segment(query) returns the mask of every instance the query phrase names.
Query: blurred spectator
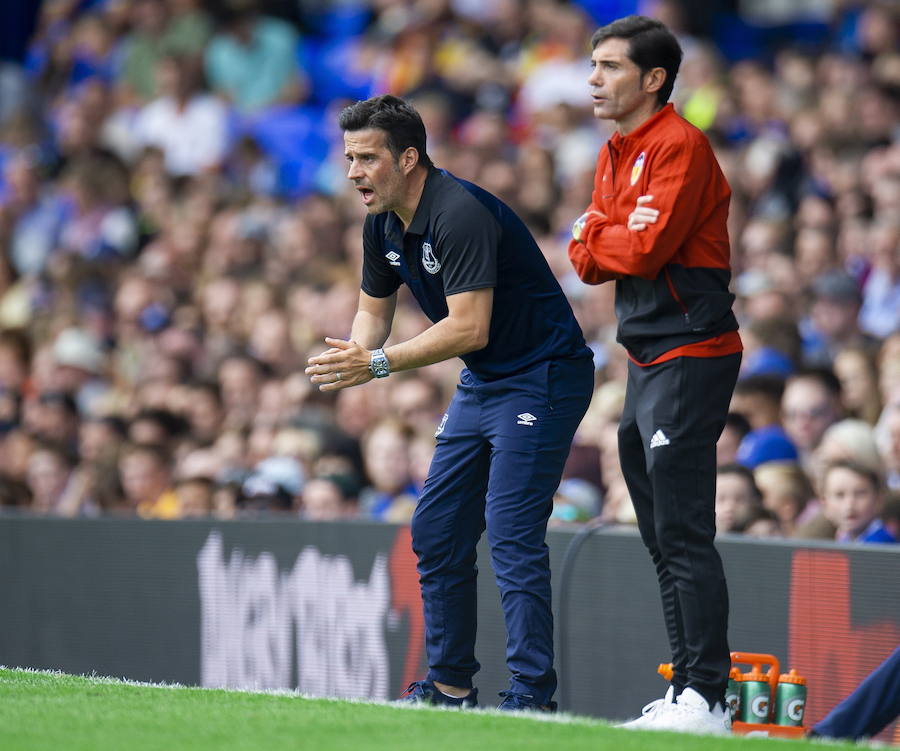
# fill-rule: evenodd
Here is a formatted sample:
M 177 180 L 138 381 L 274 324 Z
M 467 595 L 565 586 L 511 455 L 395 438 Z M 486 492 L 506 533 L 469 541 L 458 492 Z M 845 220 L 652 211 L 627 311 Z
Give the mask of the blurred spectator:
M 172 474 L 170 458 L 164 449 L 151 444 L 134 444 L 124 448 L 120 461 L 121 479 L 126 506 L 143 518 L 175 519 L 180 517 L 182 511 L 180 501 L 172 486 Z
M 71 492 L 70 481 L 76 462 L 75 456 L 63 446 L 47 442 L 36 446 L 29 456 L 27 472 L 27 483 L 32 496 L 31 508 L 37 513 L 48 514 L 60 514 L 67 503 L 66 496 L 67 492 Z
M 218 374 L 219 387 L 225 412 L 225 424 L 231 426 L 244 427 L 250 424 L 256 411 L 264 376 L 262 365 L 253 357 L 242 355 L 232 355 L 225 359 L 219 367 Z
M 79 464 L 75 471 L 75 484 L 78 489 L 77 502 L 78 508 L 107 512 L 123 512 L 123 494 L 119 472 L 119 459 L 127 431 L 125 420 L 112 415 L 103 417 L 90 417 L 82 421 L 79 431 L 78 444 Z
M 737 295 L 736 308 L 743 319 L 755 322 L 759 322 L 773 319 L 778 320 L 789 319 L 794 314 L 792 297 L 777 286 L 769 273 L 760 269 L 749 269 L 735 276 L 735 291 Z
M 818 446 L 827 428 L 842 416 L 843 408 L 840 399 L 840 383 L 830 370 L 810 370 L 790 377 L 787 381 L 782 399 L 782 409 L 785 432 L 799 452 L 801 463 L 805 465 L 812 453 Z
M 581 9 L 571 5 L 537 2 L 531 3 L 528 10 L 536 16 L 537 23 L 535 29 L 540 36 L 533 41 L 534 60 L 525 72 L 524 79 L 518 95 L 518 100 L 524 116 L 537 127 L 547 126 L 556 107 L 563 104 L 585 112 L 590 105 L 585 96 L 584 54 L 591 32 L 587 25 L 587 18 Z
M 813 500 L 815 495 L 810 480 L 799 465 L 795 462 L 787 460 L 767 462 L 758 466 L 753 472 L 755 481 L 762 495 L 762 507 L 772 513 L 777 519 L 782 533 L 786 536 L 792 536 L 798 525 L 814 517 L 818 508 L 818 503 Z
M 356 517 L 358 512 L 357 491 L 349 477 L 338 475 L 327 475 L 313 478 L 303 488 L 301 509 L 303 517 L 312 521 L 332 521 Z
M 824 514 L 837 530 L 835 539 L 842 542 L 892 543 L 897 541 L 887 530 L 879 517 L 883 507 L 883 493 L 879 476 L 870 469 L 854 462 L 845 460 L 832 463 L 824 471 L 822 496 Z
M 268 513 L 287 513 L 295 506 L 295 499 L 299 499 L 304 487 L 305 478 L 301 465 L 295 460 L 288 457 L 271 457 L 258 463 L 250 474 L 243 481 L 237 503 L 238 512 L 241 516 L 248 517 Z
M 90 332 L 77 328 L 67 328 L 59 333 L 54 342 L 52 352 L 53 361 L 55 365 L 53 387 L 72 397 L 79 410 L 85 414 L 89 414 L 97 400 L 102 398 L 110 386 L 105 379 L 107 364 L 106 354 L 97 338 Z
M 181 509 L 181 518 L 190 518 L 209 516 L 214 511 L 213 498 L 214 483 L 210 478 L 197 476 L 179 479 L 175 482 L 173 490 Z
M 371 484 L 360 496 L 360 503 L 363 513 L 370 518 L 396 522 L 407 522 L 411 519 L 418 493 L 412 481 L 410 466 L 409 447 L 414 434 L 409 426 L 392 418 L 386 418 L 373 426 L 363 438 L 362 445 L 366 471 Z
M 124 103 L 131 104 L 149 101 L 158 94 L 156 74 L 158 64 L 165 55 L 172 54 L 198 58 L 202 53 L 210 33 L 210 25 L 197 0 L 135 0 L 131 6 L 132 31 L 124 41 L 123 60 L 120 82 L 120 95 Z
M 224 420 L 224 406 L 222 401 L 221 392 L 217 384 L 209 382 L 199 382 L 189 386 L 187 399 L 185 405 L 186 416 L 189 422 L 190 433 L 200 445 L 208 445 L 214 443 L 219 436 Z
M 859 288 L 854 279 L 844 272 L 832 271 L 815 278 L 812 283 L 813 301 L 806 340 L 804 344 L 804 360 L 807 365 L 830 367 L 837 353 L 848 347 L 862 348 L 866 351 L 873 351 L 876 345 L 875 339 L 861 332 L 858 323 L 862 298 Z
M 92 261 L 108 262 L 126 260 L 137 247 L 137 230 L 132 213 L 125 204 L 127 199 L 127 176 L 122 164 L 108 154 L 89 154 L 75 158 L 67 167 L 60 180 L 71 204 L 57 246 L 57 252 Z
M 221 20 L 222 30 L 214 36 L 207 48 L 205 56 L 206 73 L 212 89 L 242 112 L 251 113 L 279 104 L 297 104 L 305 99 L 309 86 L 298 65 L 298 35 L 290 25 L 280 20 L 260 14 L 255 0 L 229 0 L 224 6 Z
M 753 473 L 745 467 L 735 464 L 718 466 L 716 478 L 715 509 L 716 534 L 743 531 L 753 516 L 762 508 L 760 491 L 755 482 Z
M 299 369 L 299 361 L 290 341 L 290 324 L 286 311 L 276 308 L 271 308 L 257 315 L 251 325 L 248 337 L 248 348 L 253 355 L 257 359 L 273 373 L 285 376 Z
M 874 356 L 865 348 L 851 346 L 840 349 L 835 356 L 833 364 L 834 371 L 840 382 L 843 403 L 850 415 L 874 425 L 877 421 L 881 411 L 881 404 L 878 387 L 878 370 Z
M 16 274 L 24 276 L 35 276 L 44 271 L 59 240 L 65 215 L 65 207 L 59 196 L 52 190 L 42 185 L 38 165 L 25 153 L 19 152 L 5 163 L 3 181 L 7 189 L 2 201 L 2 211 L 6 213 L 11 224 L 9 243 L 9 257 Z
M 139 147 L 153 146 L 162 151 L 168 173 L 175 176 L 192 175 L 221 166 L 225 160 L 228 144 L 228 115 L 226 107 L 215 97 L 198 92 L 198 72 L 195 61 L 185 56 L 166 55 L 157 64 L 158 96 L 141 109 L 134 122 L 134 137 Z
M 32 434 L 42 440 L 51 441 L 74 451 L 77 440 L 79 423 L 77 407 L 72 397 L 67 392 L 53 391 L 44 391 L 35 398 L 31 398 L 26 401 L 23 416 L 23 424 Z

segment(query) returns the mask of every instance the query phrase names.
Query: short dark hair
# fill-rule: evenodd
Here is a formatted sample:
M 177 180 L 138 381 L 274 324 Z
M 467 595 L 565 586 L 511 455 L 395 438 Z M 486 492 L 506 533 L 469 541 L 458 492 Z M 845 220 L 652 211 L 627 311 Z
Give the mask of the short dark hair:
M 385 133 L 387 147 L 395 159 L 399 159 L 402 152 L 411 147 L 416 149 L 419 155 L 419 163 L 427 168 L 432 167 L 432 163 L 426 152 L 426 131 L 420 115 L 412 106 L 400 98 L 390 95 L 382 95 L 358 102 L 345 108 L 339 115 L 339 125 L 342 131 L 354 131 L 366 129 L 379 129 Z
M 757 374 L 744 377 L 739 379 L 734 389 L 734 393 L 740 396 L 752 395 L 761 396 L 775 403 L 780 403 L 785 389 L 785 379 L 781 376 L 770 374 Z
M 805 380 L 815 382 L 828 392 L 831 397 L 839 401 L 842 397 L 842 387 L 840 381 L 830 367 L 811 367 L 801 369 L 788 377 L 787 383 L 792 383 L 796 381 Z
M 593 35 L 591 41 L 592 50 L 607 39 L 616 38 L 626 39 L 629 43 L 628 57 L 641 69 L 642 75 L 657 67 L 664 68 L 666 75 L 665 81 L 656 96 L 661 107 L 667 102 L 671 95 L 682 58 L 682 50 L 675 36 L 661 21 L 643 16 L 630 15 L 599 28 Z

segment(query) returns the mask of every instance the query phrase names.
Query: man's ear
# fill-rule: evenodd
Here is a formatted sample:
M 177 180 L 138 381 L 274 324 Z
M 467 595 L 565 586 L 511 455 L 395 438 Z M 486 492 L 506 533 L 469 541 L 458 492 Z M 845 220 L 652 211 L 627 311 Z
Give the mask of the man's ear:
M 401 170 L 407 175 L 412 171 L 419 162 L 419 155 L 417 150 L 413 147 L 409 147 L 401 154 L 400 161 Z
M 662 87 L 666 80 L 667 74 L 664 68 L 660 67 L 656 67 L 644 74 L 643 87 L 644 91 L 648 93 L 657 93 Z

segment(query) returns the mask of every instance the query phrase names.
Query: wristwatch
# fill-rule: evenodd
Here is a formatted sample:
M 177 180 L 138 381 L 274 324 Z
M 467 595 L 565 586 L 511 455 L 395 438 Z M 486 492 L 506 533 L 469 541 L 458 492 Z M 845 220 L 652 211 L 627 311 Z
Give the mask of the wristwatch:
M 590 216 L 589 211 L 578 218 L 574 223 L 572 227 L 572 237 L 577 242 L 581 242 L 581 235 L 586 224 Z
M 389 376 L 391 372 L 389 362 L 383 350 L 379 348 L 372 351 L 370 360 L 369 369 L 374 378 L 383 378 Z

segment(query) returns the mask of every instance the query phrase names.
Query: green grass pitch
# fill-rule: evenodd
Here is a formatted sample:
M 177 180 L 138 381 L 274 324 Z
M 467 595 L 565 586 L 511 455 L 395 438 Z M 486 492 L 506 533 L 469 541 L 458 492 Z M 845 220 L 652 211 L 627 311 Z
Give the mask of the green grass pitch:
M 809 742 L 723 737 L 716 738 L 618 730 L 596 720 L 562 715 L 553 717 L 510 716 L 491 711 L 451 711 L 428 708 L 397 707 L 383 704 L 306 698 L 291 694 L 261 693 L 136 684 L 104 678 L 78 677 L 55 673 L 0 669 L 0 748 L 4 751 L 88 751 L 115 750 L 266 751 L 443 751 L 520 751 L 542 749 L 568 751 L 656 751 L 685 751 L 773 749 L 810 748 Z M 851 745 L 829 743 L 827 749 L 855 748 Z

